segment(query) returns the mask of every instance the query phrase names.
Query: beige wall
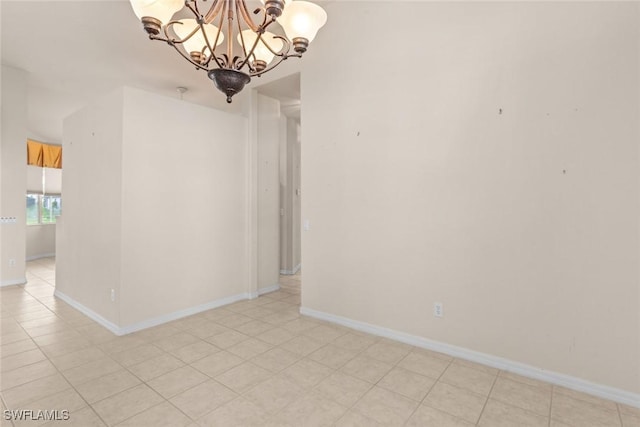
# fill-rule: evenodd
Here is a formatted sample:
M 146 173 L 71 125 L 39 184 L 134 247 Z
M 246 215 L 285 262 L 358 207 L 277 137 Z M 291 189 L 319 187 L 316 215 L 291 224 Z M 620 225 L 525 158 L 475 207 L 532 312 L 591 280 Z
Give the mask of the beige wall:
M 122 189 L 122 244 L 121 253 L 122 271 L 121 324 L 125 326 L 170 313 L 249 292 L 245 278 L 248 265 L 245 236 L 247 200 L 246 190 L 247 120 L 243 117 L 125 87 Z
M 280 274 L 286 274 L 286 271 L 290 269 L 290 231 L 288 225 L 290 221 L 290 215 L 288 215 L 289 196 L 288 187 L 288 172 L 289 168 L 288 161 L 287 126 L 288 118 L 282 113 L 280 117 L 279 130 L 279 194 L 280 220 L 279 224 L 280 240 L 280 268 Z
M 56 226 L 56 289 L 116 325 L 120 325 L 120 313 L 119 304 L 121 276 L 122 220 L 122 198 L 123 92 L 121 89 L 98 100 L 66 118 L 63 124 L 64 171 L 62 185 L 63 210 Z M 110 300 L 112 289 L 115 294 L 115 301 Z
M 2 65 L 1 73 L 1 112 L 0 171 L 0 217 L 15 218 L 15 222 L 0 224 L 0 286 L 25 283 L 25 252 L 26 203 L 25 199 L 26 189 L 26 150 L 25 143 L 27 136 L 26 122 L 27 118 L 27 96 L 26 75 L 24 71 Z
M 247 120 L 241 117 L 130 88 L 124 88 L 65 119 L 64 129 L 65 171 L 63 178 L 64 211 L 58 226 L 57 290 L 101 316 L 124 332 L 155 324 L 226 298 L 248 295 L 246 247 L 246 176 Z M 111 289 L 115 292 L 115 300 L 111 302 Z
M 639 40 L 637 3 L 396 3 L 334 2 L 327 7 L 331 19 L 303 63 L 302 84 L 303 217 L 311 221 L 311 230 L 303 233 L 304 280 L 303 307 L 478 351 L 634 393 L 640 393 L 639 200 Z M 433 318 L 433 302 L 444 303 L 444 318 Z M 353 32 L 351 24 L 364 16 L 368 24 Z M 339 66 L 326 58 L 339 58 Z
M 258 191 L 258 213 L 258 228 L 257 232 L 258 242 L 258 290 L 263 289 L 277 285 L 279 280 L 280 218 L 279 155 L 280 137 L 280 101 L 257 93 L 257 109 L 258 145 L 257 150 L 258 162 L 257 181 Z
M 30 260 L 44 257 L 55 256 L 55 234 L 56 228 L 55 224 L 47 224 L 45 225 L 30 225 L 26 227 L 26 259 Z
M 280 220 L 280 274 L 294 274 L 300 266 L 300 195 L 296 192 L 300 187 L 300 160 L 299 121 L 294 118 L 287 117 L 283 115 L 281 119 L 280 138 L 280 206 L 282 214 Z
M 249 291 L 244 279 L 248 265 L 245 242 L 247 119 L 207 108 L 129 88 L 124 88 L 73 115 L 65 121 L 65 137 L 64 209 L 59 231 L 57 289 L 123 329 Z M 104 128 L 108 128 L 109 147 L 85 143 L 99 136 L 106 141 Z M 94 213 L 97 201 L 106 204 L 105 212 Z M 86 280 L 100 270 L 105 270 L 100 278 Z M 101 157 L 99 166 L 88 160 Z M 115 301 L 111 301 L 111 289 L 115 291 Z
M 287 129 L 288 139 L 291 149 L 290 153 L 291 161 L 291 181 L 292 179 L 291 190 L 292 194 L 291 199 L 291 250 L 292 260 L 291 264 L 295 271 L 301 264 L 301 170 L 301 152 L 300 129 L 300 124 L 299 120 L 293 120 L 289 119 Z

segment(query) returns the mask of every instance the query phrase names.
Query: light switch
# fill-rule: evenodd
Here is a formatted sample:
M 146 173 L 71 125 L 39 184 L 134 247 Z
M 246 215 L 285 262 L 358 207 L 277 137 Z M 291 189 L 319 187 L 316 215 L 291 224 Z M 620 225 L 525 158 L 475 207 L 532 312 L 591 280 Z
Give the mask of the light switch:
M 309 231 L 310 229 L 310 221 L 308 220 L 304 220 L 303 224 L 303 228 L 305 231 Z

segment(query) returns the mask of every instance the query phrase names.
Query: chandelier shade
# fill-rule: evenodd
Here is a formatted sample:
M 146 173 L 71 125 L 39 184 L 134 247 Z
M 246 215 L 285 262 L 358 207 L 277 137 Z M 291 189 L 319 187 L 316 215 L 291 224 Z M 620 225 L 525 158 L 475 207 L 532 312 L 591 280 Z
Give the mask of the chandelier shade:
M 191 52 L 198 52 L 209 56 L 212 52 L 209 50 L 203 33 L 207 35 L 207 39 L 211 40 L 211 44 L 215 39 L 219 29 L 215 26 L 210 24 L 203 24 L 202 29 L 205 31 L 200 31 L 200 27 L 198 23 L 195 19 L 180 19 L 172 28 L 176 35 L 181 39 L 185 40 L 182 44 L 187 54 L 191 55 Z M 224 35 L 222 32 L 217 41 L 216 46 L 220 45 L 224 40 Z M 195 33 L 190 37 L 188 36 L 195 31 Z
M 175 13 L 181 9 L 184 5 L 183 0 L 131 0 L 131 4 L 135 14 L 141 20 L 145 17 L 150 17 L 154 18 L 162 23 L 168 23 Z
M 306 39 L 308 44 L 314 39 L 318 31 L 327 22 L 327 13 L 319 6 L 311 2 L 299 0 L 288 3 L 279 21 L 289 39 L 294 40 L 300 38 Z
M 165 42 L 198 69 L 205 71 L 216 87 L 226 95 L 228 103 L 255 76 L 259 76 L 271 70 L 289 57 L 301 57 L 327 19 L 327 14 L 320 6 L 305 0 L 261 0 L 263 5 L 250 12 L 245 0 L 130 0 L 134 12 L 141 22 L 150 39 Z M 193 18 L 182 18 L 190 14 Z
M 242 31 L 242 35 L 239 34 L 237 38 L 239 43 L 242 43 L 242 39 L 248 46 L 256 45 L 254 52 L 255 60 L 264 61 L 267 65 L 273 60 L 277 52 L 278 52 L 282 49 L 284 45 L 283 41 L 274 34 L 269 32 L 266 32 L 260 36 L 256 33 L 249 29 Z M 256 40 L 259 36 L 261 40 L 256 44 Z

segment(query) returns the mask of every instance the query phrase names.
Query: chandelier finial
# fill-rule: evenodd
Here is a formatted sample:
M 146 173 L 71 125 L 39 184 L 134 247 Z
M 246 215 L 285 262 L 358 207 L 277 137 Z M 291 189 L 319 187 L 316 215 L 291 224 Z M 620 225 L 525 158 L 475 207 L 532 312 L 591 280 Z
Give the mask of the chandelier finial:
M 249 83 L 251 79 L 248 75 L 240 71 L 232 69 L 215 68 L 215 69 L 209 71 L 208 74 L 209 78 L 214 82 L 215 86 L 227 96 L 227 103 L 232 103 L 232 97 L 243 89 L 245 85 Z

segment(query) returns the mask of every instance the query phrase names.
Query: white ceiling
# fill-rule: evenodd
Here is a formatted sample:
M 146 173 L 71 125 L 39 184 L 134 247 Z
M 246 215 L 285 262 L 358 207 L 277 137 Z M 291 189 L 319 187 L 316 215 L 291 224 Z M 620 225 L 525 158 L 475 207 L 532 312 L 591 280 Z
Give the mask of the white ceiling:
M 259 86 L 256 86 L 259 92 L 267 96 L 278 99 L 280 102 L 282 114 L 300 120 L 301 110 L 300 79 L 300 74 L 297 73 Z
M 176 87 L 181 86 L 188 88 L 183 100 L 235 113 L 245 113 L 248 103 L 248 89 L 237 95 L 231 105 L 227 104 L 224 97 L 215 87 L 204 71 L 197 71 L 176 52 L 164 43 L 148 39 L 132 10 L 128 0 L 97 1 L 20 1 L 0 0 L 0 27 L 2 64 L 22 69 L 28 72 L 28 117 L 29 137 L 59 144 L 62 138 L 62 120 L 71 113 L 104 94 L 124 85 L 136 87 L 179 99 Z M 300 71 L 300 60 L 287 60 L 273 71 L 251 82 L 254 87 Z M 289 94 L 296 88 L 288 88 L 284 82 L 279 88 Z M 297 78 L 284 79 L 290 84 L 299 84 L 299 74 Z

